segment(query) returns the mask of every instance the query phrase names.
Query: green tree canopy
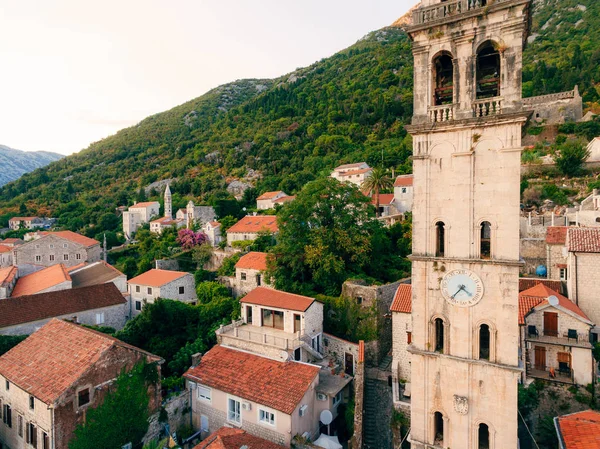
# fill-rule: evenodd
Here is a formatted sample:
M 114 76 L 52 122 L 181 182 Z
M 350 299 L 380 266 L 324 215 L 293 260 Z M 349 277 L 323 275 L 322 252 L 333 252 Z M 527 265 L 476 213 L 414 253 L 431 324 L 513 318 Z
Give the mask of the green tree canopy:
M 379 198 L 382 191 L 393 189 L 394 181 L 388 176 L 387 171 L 382 168 L 374 168 L 370 175 L 366 178 L 361 187 L 363 193 L 368 194 L 372 193 L 375 198 L 376 214 L 377 218 L 381 215 L 379 209 L 380 203 Z

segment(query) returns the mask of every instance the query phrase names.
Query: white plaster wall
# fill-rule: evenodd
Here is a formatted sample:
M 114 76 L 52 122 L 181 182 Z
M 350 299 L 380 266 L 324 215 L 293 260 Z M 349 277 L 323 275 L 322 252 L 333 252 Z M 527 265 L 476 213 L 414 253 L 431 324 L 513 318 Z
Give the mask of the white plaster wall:
M 395 312 L 392 312 L 392 355 L 393 359 L 392 366 L 392 371 L 395 378 L 404 380 L 410 383 L 411 377 L 411 355 L 407 350 L 409 345 L 407 333 L 412 331 L 411 314 Z

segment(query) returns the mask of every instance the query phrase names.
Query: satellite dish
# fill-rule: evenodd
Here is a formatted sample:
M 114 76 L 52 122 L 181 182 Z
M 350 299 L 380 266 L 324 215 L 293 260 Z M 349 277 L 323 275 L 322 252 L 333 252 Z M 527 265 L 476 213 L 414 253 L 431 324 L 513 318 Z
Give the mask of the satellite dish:
M 548 298 L 548 302 L 551 306 L 555 307 L 559 305 L 559 299 L 555 296 L 553 295 Z
M 280 353 L 280 357 L 282 360 L 283 361 L 288 361 L 290 356 L 287 351 L 282 350 Z
M 320 420 L 324 425 L 328 425 L 333 421 L 333 417 L 332 413 L 328 410 L 323 410 L 320 415 Z

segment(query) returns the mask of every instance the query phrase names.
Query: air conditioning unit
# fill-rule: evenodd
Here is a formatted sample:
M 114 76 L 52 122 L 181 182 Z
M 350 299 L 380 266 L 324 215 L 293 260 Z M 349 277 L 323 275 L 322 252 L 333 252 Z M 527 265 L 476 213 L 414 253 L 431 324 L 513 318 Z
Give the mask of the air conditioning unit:
M 242 409 L 248 411 L 250 411 L 252 408 L 251 403 L 247 402 L 243 402 L 242 405 Z
M 301 416 L 301 417 L 305 415 L 308 408 L 309 407 L 305 404 L 306 405 L 302 405 L 299 410 L 299 416 Z
M 326 401 L 327 399 L 327 395 L 326 395 L 322 393 L 317 393 L 317 400 L 320 401 Z

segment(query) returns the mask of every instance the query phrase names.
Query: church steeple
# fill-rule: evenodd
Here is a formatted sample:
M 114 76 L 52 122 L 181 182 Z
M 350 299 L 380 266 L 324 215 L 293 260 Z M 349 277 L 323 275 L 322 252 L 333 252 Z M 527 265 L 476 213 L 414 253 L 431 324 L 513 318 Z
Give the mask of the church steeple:
M 172 197 L 169 185 L 167 184 L 164 195 L 164 214 L 165 218 L 169 218 L 172 219 Z

